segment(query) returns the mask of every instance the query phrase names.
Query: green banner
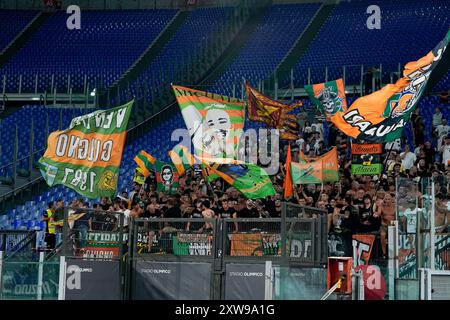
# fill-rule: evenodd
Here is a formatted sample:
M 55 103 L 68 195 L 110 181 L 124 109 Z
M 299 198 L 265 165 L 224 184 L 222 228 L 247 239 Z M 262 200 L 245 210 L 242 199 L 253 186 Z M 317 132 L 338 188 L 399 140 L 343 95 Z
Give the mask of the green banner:
M 216 174 L 241 193 L 248 199 L 262 199 L 277 194 L 270 179 L 266 171 L 258 166 L 250 163 L 245 164 L 223 164 L 217 169 L 209 167 L 210 171 Z
M 357 175 L 377 175 L 381 174 L 383 169 L 383 165 L 381 164 L 362 165 L 358 164 L 352 164 L 351 166 L 351 170 L 352 174 Z
M 104 196 L 112 197 L 116 194 L 119 169 L 126 137 L 126 131 L 134 100 L 124 105 L 108 110 L 100 110 L 72 119 L 70 126 L 67 130 L 53 132 L 49 135 L 45 154 L 39 160 L 40 171 L 46 182 L 50 186 L 62 184 L 74 190 L 79 194 L 91 198 L 96 198 Z

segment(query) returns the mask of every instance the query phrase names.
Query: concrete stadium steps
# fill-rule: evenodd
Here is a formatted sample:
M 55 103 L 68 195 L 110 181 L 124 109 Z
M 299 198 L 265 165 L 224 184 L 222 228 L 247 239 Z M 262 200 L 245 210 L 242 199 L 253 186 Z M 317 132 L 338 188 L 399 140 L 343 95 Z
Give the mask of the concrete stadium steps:
M 41 11 L 42 12 L 37 12 L 37 14 L 15 38 L 11 42 L 11 43 L 0 52 L 0 66 L 4 65 L 7 62 L 18 52 L 21 48 L 32 36 L 45 22 L 52 14 L 51 12 L 47 12 Z
M 211 72 L 207 72 L 204 77 L 200 79 L 199 83 L 204 84 L 210 84 L 214 83 L 216 79 L 226 71 L 228 67 L 238 55 L 260 23 L 261 21 L 269 10 L 270 6 L 266 5 L 253 9 L 248 20 L 246 22 L 242 27 L 241 30 L 231 42 L 227 48 L 217 60 L 219 63 Z
M 285 57 L 280 63 L 277 68 L 274 72 L 269 78 L 269 80 L 277 78 L 281 79 L 289 77 L 291 70 L 300 59 L 307 50 L 310 44 L 314 39 L 320 30 L 320 29 L 333 11 L 337 4 L 322 4 L 312 19 L 310 23 L 301 35 Z
M 119 79 L 112 84 L 100 98 L 102 102 L 107 102 L 107 95 L 116 96 L 121 87 L 125 86 L 129 82 L 135 80 L 143 70 L 147 68 L 152 61 L 160 52 L 190 15 L 190 11 L 179 11 L 159 35 L 147 48 L 141 55 Z

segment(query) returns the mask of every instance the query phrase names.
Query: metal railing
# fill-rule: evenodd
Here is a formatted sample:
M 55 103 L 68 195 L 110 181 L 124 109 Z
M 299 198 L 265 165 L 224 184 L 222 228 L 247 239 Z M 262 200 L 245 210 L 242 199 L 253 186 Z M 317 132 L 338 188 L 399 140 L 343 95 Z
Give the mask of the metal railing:
M 223 259 L 229 262 L 234 261 L 251 261 L 274 260 L 313 266 L 325 264 L 328 255 L 327 246 L 326 216 L 308 219 L 290 218 L 243 218 L 216 220 L 183 218 L 179 219 L 171 218 L 137 219 L 132 222 L 133 226 L 130 235 L 132 250 L 131 257 L 139 257 L 150 259 L 171 261 L 188 260 L 205 260 Z

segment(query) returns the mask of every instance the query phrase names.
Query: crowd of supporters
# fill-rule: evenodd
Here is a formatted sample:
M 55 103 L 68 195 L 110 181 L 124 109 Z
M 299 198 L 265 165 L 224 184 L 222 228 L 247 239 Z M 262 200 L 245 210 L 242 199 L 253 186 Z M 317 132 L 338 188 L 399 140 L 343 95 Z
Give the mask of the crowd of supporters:
M 220 179 L 207 184 L 199 167 L 192 167 L 179 181 L 178 193 L 169 195 L 156 192 L 156 179 L 153 171 L 145 180 L 137 170 L 131 193 L 124 191 L 114 199 L 102 198 L 100 203 L 94 205 L 94 209 L 124 213 L 124 227 L 127 228 L 130 218 L 251 218 L 281 217 L 282 202 L 287 201 L 304 206 L 322 209 L 323 214 L 328 214 L 328 229 L 330 233 L 337 234 L 348 240 L 354 233 L 373 233 L 379 235 L 382 252 L 386 256 L 387 227 L 396 216 L 396 198 L 400 211 L 410 213 L 417 209 L 415 198 L 418 199 L 418 207 L 422 206 L 420 193 L 404 188 L 396 189 L 396 177 L 404 177 L 418 182 L 423 178 L 436 178 L 436 220 L 437 232 L 449 232 L 450 212 L 447 207 L 447 198 L 450 152 L 450 144 L 449 127 L 437 108 L 433 121 L 434 130 L 432 141 L 423 141 L 423 135 L 414 134 L 414 149 L 405 141 L 400 139 L 384 146 L 383 160 L 385 165 L 383 174 L 374 176 L 366 175 L 356 176 L 351 173 L 351 147 L 350 139 L 331 125 L 326 138 L 324 134 L 323 120 L 320 116 L 302 113 L 297 116 L 302 130 L 299 139 L 291 143 L 292 153 L 292 161 L 298 161 L 300 151 L 309 156 L 319 156 L 328 151 L 331 146 L 337 146 L 339 165 L 339 182 L 295 186 L 294 198 L 283 199 L 284 165 L 288 143 L 282 142 L 280 149 L 280 169 L 277 175 L 270 176 L 277 194 L 268 198 L 253 201 L 245 198 L 236 190 Z M 118 219 L 104 223 L 106 215 L 98 215 L 94 218 L 88 214 L 74 223 L 86 231 L 117 231 Z M 186 231 L 201 232 L 212 228 L 211 223 L 187 224 Z M 407 231 L 408 213 L 399 217 L 402 230 Z M 75 200 L 70 205 L 78 208 L 89 205 L 81 200 Z M 421 121 L 419 114 L 415 113 L 412 119 L 413 125 L 419 125 Z M 232 232 L 239 232 L 239 224 L 232 224 Z M 58 208 L 64 206 L 58 201 Z

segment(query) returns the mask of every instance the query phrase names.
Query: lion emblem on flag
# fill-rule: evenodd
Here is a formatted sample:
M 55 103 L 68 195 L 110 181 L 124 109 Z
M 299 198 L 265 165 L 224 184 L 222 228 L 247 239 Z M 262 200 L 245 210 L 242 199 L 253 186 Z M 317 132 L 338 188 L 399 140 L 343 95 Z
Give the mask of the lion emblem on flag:
M 326 114 L 333 115 L 342 109 L 342 103 L 344 99 L 339 97 L 338 93 L 334 92 L 331 87 L 325 87 L 320 93 L 317 97 L 320 102 L 323 106 L 325 110 Z
M 101 190 L 115 190 L 115 189 L 117 182 L 117 174 L 109 170 L 102 175 L 98 183 L 98 188 Z

